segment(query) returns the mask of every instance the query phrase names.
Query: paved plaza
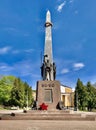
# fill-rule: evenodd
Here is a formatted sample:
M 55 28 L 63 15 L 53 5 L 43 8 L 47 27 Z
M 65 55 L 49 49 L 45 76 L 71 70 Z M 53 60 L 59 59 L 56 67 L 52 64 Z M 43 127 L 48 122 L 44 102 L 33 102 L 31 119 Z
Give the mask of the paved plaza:
M 39 120 L 40 121 L 36 120 L 13 120 L 15 121 L 9 120 L 1 120 L 0 123 L 0 130 L 96 130 L 96 121 L 55 121 L 49 120 L 51 121 L 47 120 L 49 121 L 45 120 L 47 121 Z
M 0 130 L 96 130 L 96 120 L 94 121 L 71 121 L 55 120 L 0 120 Z M 1 116 L 3 114 L 8 114 L 12 112 L 18 113 L 20 112 L 21 114 L 22 110 L 12 111 L 14 110 L 1 110 L 0 112 Z M 84 112 L 76 111 L 78 112 L 71 111 L 71 113 L 79 113 L 85 115 L 85 114 L 90 115 L 96 115 L 96 113 L 90 112 Z

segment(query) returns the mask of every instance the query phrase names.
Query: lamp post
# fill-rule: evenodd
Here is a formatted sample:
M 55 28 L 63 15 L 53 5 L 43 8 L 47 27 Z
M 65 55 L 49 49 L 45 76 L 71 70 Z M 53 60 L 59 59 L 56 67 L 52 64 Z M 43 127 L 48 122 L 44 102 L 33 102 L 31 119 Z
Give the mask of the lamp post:
M 76 90 L 76 111 L 78 111 L 78 92 Z
M 27 102 L 26 100 L 27 107 L 27 111 L 28 109 L 28 89 L 27 92 Z

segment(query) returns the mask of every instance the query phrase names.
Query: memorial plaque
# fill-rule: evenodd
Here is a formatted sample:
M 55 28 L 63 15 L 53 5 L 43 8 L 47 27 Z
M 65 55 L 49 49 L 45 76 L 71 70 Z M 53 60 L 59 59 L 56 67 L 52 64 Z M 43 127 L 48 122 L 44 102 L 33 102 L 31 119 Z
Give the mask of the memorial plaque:
M 45 89 L 44 101 L 47 102 L 52 103 L 52 90 L 50 89 Z

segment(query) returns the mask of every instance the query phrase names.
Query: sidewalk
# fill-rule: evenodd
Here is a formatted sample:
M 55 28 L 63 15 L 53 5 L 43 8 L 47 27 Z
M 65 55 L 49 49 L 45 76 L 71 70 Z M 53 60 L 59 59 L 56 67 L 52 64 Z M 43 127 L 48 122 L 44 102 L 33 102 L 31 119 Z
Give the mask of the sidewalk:
M 55 120 L 0 120 L 0 130 L 96 130 L 96 121 L 71 121 Z M 0 110 L 0 114 L 6 114 L 10 113 L 9 114 L 13 112 L 14 113 L 19 113 L 24 111 L 22 110 Z M 82 115 L 96 115 L 96 111 L 95 113 L 93 112 L 88 112 L 74 111 L 70 111 L 70 113 L 74 113 L 76 114 L 80 113 Z
M 1 120 L 0 123 L 0 130 L 96 130 L 96 122 L 94 121 L 59 121 L 61 120 L 55 121 L 51 121 L 53 120 L 49 121 L 49 120 L 44 121 L 40 120 L 42 121 L 38 120 L 40 121 L 36 120 L 22 120 L 24 121 L 20 120 L 19 121 L 17 120 L 12 121 L 14 120 L 7 121 L 9 120 L 6 121 L 5 119 L 5 121 Z
M 91 115 L 96 115 L 96 112 L 90 112 L 80 111 L 76 111 L 70 110 L 70 113 L 76 114 L 80 114 Z

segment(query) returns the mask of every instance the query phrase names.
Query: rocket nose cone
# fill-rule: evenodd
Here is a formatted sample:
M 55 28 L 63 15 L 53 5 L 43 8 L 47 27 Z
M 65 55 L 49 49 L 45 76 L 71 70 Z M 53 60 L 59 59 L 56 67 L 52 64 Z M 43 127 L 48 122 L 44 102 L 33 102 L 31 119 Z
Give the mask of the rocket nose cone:
M 51 22 L 51 18 L 50 11 L 48 9 L 46 16 L 46 22 Z
M 50 14 L 50 11 L 48 9 L 47 14 Z

